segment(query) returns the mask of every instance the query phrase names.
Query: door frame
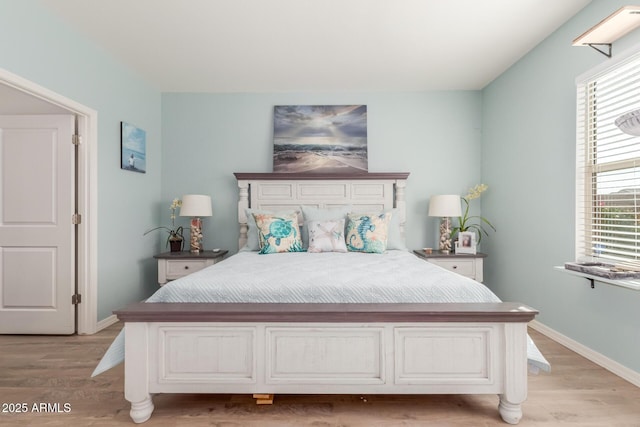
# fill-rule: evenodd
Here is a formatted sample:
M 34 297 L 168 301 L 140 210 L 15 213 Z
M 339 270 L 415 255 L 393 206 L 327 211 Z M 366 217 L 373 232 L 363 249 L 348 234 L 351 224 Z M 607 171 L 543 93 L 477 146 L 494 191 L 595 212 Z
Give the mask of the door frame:
M 77 229 L 77 259 L 76 272 L 78 283 L 78 292 L 82 297 L 81 303 L 77 305 L 77 323 L 76 328 L 78 334 L 93 334 L 98 331 L 97 312 L 97 213 L 98 202 L 97 171 L 98 164 L 97 147 L 97 134 L 98 112 L 94 110 L 1 68 L 0 69 L 0 83 L 8 86 L 67 110 L 78 117 L 78 132 L 83 137 L 78 149 L 77 193 L 78 203 L 78 210 L 82 217 Z

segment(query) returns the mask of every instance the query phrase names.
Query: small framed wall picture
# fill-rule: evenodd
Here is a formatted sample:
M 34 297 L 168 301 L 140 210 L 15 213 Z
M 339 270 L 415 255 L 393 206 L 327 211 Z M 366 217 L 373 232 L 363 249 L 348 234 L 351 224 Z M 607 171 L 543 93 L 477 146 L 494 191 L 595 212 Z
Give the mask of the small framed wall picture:
M 125 122 L 121 122 L 121 169 L 142 173 L 146 173 L 146 132 L 143 130 L 131 124 Z
M 459 232 L 458 235 L 458 239 L 455 246 L 455 253 L 464 254 L 476 254 L 476 237 L 475 233 L 471 232 Z

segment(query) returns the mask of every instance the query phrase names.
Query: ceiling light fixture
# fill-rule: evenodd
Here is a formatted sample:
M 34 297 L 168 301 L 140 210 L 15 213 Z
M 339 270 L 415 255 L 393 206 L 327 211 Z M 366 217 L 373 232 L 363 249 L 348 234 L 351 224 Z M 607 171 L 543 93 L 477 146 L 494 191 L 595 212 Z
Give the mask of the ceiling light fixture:
M 612 43 L 621 37 L 640 26 L 640 6 L 624 6 L 603 20 L 581 35 L 573 40 L 572 46 L 589 46 L 601 53 L 610 58 L 612 54 Z M 599 48 L 601 46 L 607 47 L 606 51 Z
M 615 120 L 615 125 L 623 132 L 630 135 L 636 136 L 640 136 L 640 108 L 629 112 L 619 117 Z

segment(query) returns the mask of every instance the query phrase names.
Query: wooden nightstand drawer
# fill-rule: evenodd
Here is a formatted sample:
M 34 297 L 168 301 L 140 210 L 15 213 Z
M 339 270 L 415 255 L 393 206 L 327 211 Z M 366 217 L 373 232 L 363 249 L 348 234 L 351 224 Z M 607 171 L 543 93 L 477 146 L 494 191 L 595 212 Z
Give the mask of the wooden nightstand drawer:
M 173 280 L 184 276 L 202 269 L 209 265 L 213 265 L 213 262 L 207 262 L 212 260 L 202 259 L 204 260 L 168 260 L 166 263 L 166 278 L 169 280 Z
M 219 250 L 215 251 L 201 251 L 200 253 L 180 252 L 169 252 L 153 256 L 158 260 L 158 281 L 161 286 L 171 280 L 178 279 L 192 273 L 196 272 L 223 260 L 228 251 L 226 250 Z
M 440 266 L 448 270 L 470 278 L 475 279 L 476 275 L 476 264 L 474 259 L 462 259 L 458 260 L 444 259 L 429 259 L 429 262 Z
M 487 255 L 482 253 L 472 254 L 451 254 L 435 251 L 427 253 L 422 250 L 414 250 L 415 254 L 426 261 L 439 266 L 456 273 L 475 280 L 479 282 L 483 282 L 483 260 Z

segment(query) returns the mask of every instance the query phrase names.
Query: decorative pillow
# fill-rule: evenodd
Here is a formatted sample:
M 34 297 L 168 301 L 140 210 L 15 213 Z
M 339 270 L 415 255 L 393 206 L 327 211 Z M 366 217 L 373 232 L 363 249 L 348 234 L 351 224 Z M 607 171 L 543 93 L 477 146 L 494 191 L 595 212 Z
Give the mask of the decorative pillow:
M 298 211 L 293 211 L 289 210 L 287 211 L 275 212 L 267 210 L 263 210 L 248 208 L 245 211 L 248 229 L 247 236 L 247 242 L 239 251 L 260 251 L 260 243 L 256 223 L 253 214 L 269 214 L 283 216 L 287 216 L 293 214 L 298 214 Z
M 308 252 L 348 252 L 345 243 L 344 231 L 345 219 L 340 219 L 331 221 L 309 221 L 305 223 L 307 227 L 309 235 L 309 243 Z
M 390 212 L 392 215 L 388 225 L 387 236 L 388 237 L 387 244 L 387 250 L 401 250 L 408 251 L 406 244 L 401 232 L 400 225 L 400 216 L 397 208 L 392 208 L 383 212 L 385 213 Z
M 313 206 L 302 205 L 301 207 L 305 223 L 302 232 L 302 239 L 304 247 L 308 247 L 309 243 L 309 228 L 307 222 L 312 221 L 320 221 L 346 219 L 347 215 L 352 211 L 352 205 L 346 205 L 333 208 L 320 208 Z
M 257 214 L 253 214 L 257 227 L 260 245 L 260 254 L 278 253 L 287 252 L 299 252 L 304 251 L 302 244 L 298 222 L 298 217 L 296 213 L 287 215 L 267 214 Z
M 349 251 L 373 253 L 381 253 L 386 252 L 388 236 L 388 228 L 392 213 L 387 211 L 386 213 L 364 214 L 349 214 L 346 235 L 346 245 Z

